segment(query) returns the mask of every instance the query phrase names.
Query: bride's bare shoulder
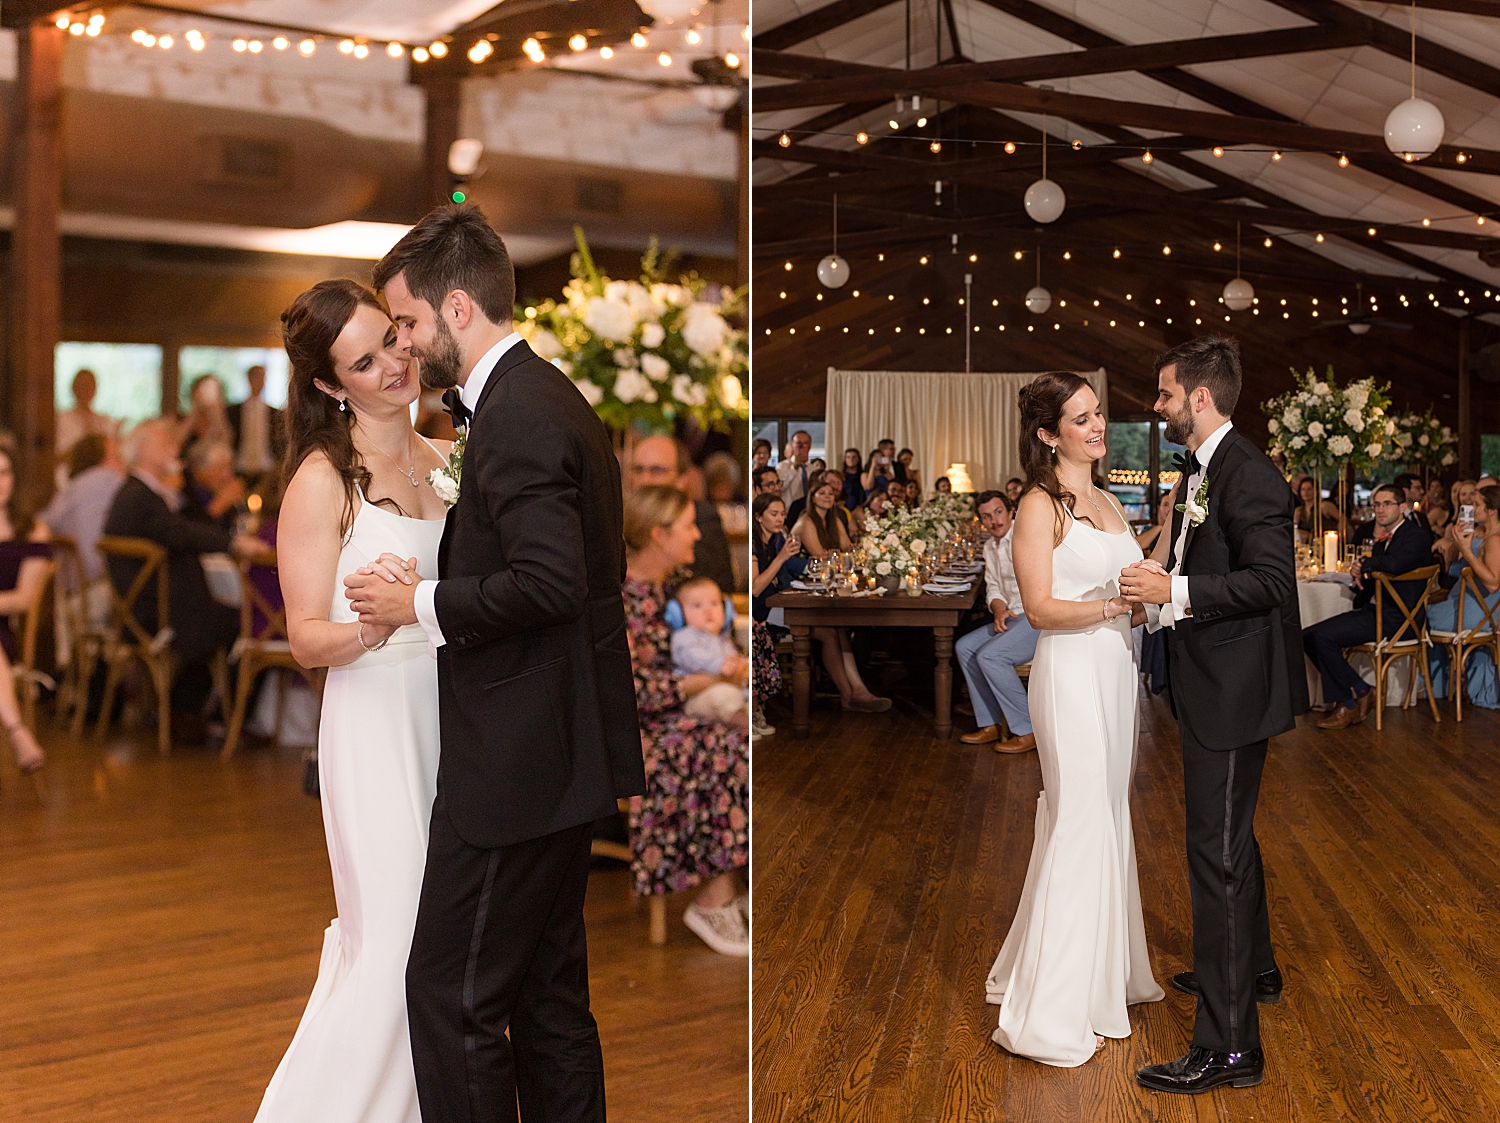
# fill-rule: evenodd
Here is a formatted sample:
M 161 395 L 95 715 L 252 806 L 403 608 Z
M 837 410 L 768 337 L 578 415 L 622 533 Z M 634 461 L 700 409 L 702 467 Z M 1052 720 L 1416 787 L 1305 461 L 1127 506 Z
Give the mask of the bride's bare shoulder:
M 283 499 L 283 514 L 300 511 L 310 513 L 325 511 L 335 504 L 342 506 L 345 500 L 344 483 L 340 474 L 323 452 L 315 450 L 306 456 L 297 468 L 287 486 Z

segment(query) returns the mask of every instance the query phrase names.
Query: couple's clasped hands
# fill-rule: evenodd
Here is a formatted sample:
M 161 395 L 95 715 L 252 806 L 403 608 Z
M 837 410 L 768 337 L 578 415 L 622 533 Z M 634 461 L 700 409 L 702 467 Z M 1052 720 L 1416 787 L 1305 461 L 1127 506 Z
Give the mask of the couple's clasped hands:
M 1131 607 L 1148 604 L 1162 605 L 1172 600 L 1172 578 L 1166 569 L 1153 559 L 1146 558 L 1137 564 L 1123 568 L 1119 578 L 1119 586 L 1122 600 Z
M 362 566 L 344 578 L 344 594 L 362 624 L 379 631 L 373 638 L 377 640 L 384 638 L 401 626 L 418 622 L 414 605 L 416 585 L 422 578 L 418 571 L 416 557 L 402 558 L 387 551 L 374 561 Z

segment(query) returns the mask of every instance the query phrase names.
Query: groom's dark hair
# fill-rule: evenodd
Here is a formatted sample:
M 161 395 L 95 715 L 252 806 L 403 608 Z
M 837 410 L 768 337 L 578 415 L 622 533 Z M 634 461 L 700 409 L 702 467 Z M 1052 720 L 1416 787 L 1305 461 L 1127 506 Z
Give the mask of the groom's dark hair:
M 1156 360 L 1153 373 L 1157 375 L 1167 366 L 1176 365 L 1175 378 L 1188 395 L 1201 386 L 1208 390 L 1219 413 L 1226 417 L 1231 417 L 1241 391 L 1242 377 L 1237 339 L 1218 335 L 1207 335 L 1185 342 L 1160 355 Z
M 513 319 L 515 296 L 514 268 L 504 244 L 477 205 L 446 205 L 427 214 L 375 265 L 372 285 L 381 292 L 395 276 L 403 274 L 408 291 L 437 310 L 449 293 L 459 289 L 466 293 L 492 323 L 503 324 Z

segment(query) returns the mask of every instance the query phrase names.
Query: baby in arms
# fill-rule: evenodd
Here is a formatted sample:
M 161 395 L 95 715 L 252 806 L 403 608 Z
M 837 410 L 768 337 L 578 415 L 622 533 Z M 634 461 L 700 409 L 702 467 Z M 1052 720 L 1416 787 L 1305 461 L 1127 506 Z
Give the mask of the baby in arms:
M 685 706 L 687 715 L 702 719 L 743 723 L 747 720 L 747 694 L 749 663 L 729 636 L 724 634 L 725 612 L 724 597 L 716 582 L 708 577 L 695 577 L 680 587 L 676 598 L 682 609 L 685 625 L 673 632 L 671 652 L 674 670 L 680 675 L 705 674 L 721 679 L 689 698 Z

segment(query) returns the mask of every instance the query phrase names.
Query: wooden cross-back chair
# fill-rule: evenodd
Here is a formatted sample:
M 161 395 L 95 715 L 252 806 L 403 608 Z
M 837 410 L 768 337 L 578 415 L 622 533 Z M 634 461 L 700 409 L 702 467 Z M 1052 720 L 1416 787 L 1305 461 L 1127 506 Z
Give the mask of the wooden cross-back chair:
M 67 651 L 62 663 L 62 677 L 57 698 L 58 716 L 69 716 L 72 735 L 80 736 L 86 716 L 89 686 L 108 637 L 107 628 L 96 627 L 90 616 L 90 586 L 79 548 L 71 538 L 58 536 L 50 540 L 55 567 L 54 586 L 57 626 L 66 637 Z M 58 650 L 61 657 L 63 636 L 58 636 Z
M 274 607 L 253 583 L 249 575 L 253 565 L 277 565 L 274 547 L 267 546 L 265 552 L 256 558 L 241 561 L 238 569 L 242 594 L 240 612 L 240 633 L 230 657 L 231 662 L 239 662 L 234 704 L 222 757 L 226 761 L 235 753 L 241 737 L 250 693 L 260 671 L 271 668 L 295 672 L 302 676 L 321 700 L 327 668 L 306 669 L 297 662 L 291 651 L 284 608 Z M 279 694 L 274 730 L 275 737 L 279 739 L 284 711 L 285 691 Z M 257 611 L 262 618 L 259 630 L 255 627 Z
M 146 666 L 157 697 L 159 752 L 169 755 L 171 733 L 170 692 L 174 669 L 171 642 L 174 634 L 170 624 L 170 594 L 167 549 L 147 539 L 108 535 L 101 537 L 96 546 L 107 562 L 110 558 L 132 559 L 142 563 L 130 585 L 122 594 L 111 579 L 110 617 L 102 652 L 108 668 L 102 703 L 95 734 L 101 738 L 107 730 L 115 694 L 126 666 L 136 658 Z M 155 631 L 148 631 L 135 617 L 135 604 L 151 581 L 156 581 L 157 615 Z
M 1433 646 L 1449 647 L 1449 680 L 1455 703 L 1455 720 L 1462 722 L 1462 701 L 1465 691 L 1465 670 L 1467 658 L 1476 651 L 1488 648 L 1496 667 L 1500 672 L 1500 605 L 1487 605 L 1482 584 L 1475 576 L 1471 567 L 1465 567 L 1461 573 L 1454 630 L 1434 630 L 1430 634 Z M 1470 594 L 1482 608 L 1478 618 L 1465 627 L 1465 617 Z
M 1434 721 L 1441 722 L 1428 673 L 1428 653 L 1432 643 L 1426 627 L 1425 607 L 1438 578 L 1440 566 L 1430 565 L 1399 574 L 1375 572 L 1366 576 L 1375 578 L 1376 641 L 1347 647 L 1344 653 L 1356 652 L 1368 655 L 1375 669 L 1375 709 L 1378 732 L 1383 726 L 1384 693 L 1387 669 L 1399 659 L 1408 658 L 1415 663 L 1402 704 L 1403 709 L 1411 708 L 1418 674 L 1424 685 Z M 1397 592 L 1396 584 L 1406 582 L 1423 582 L 1423 587 L 1413 606 L 1409 608 Z M 1402 618 L 1399 626 L 1389 639 L 1385 638 L 1384 615 L 1389 611 L 1384 604 L 1387 599 Z
M 29 729 L 35 729 L 36 705 L 39 687 L 44 686 L 49 690 L 57 688 L 52 676 L 40 670 L 37 664 L 37 652 L 41 621 L 50 605 L 49 594 L 53 586 L 57 568 L 55 560 L 47 560 L 42 582 L 32 603 L 20 612 L 21 622 L 17 632 L 20 641 L 18 655 L 11 668 L 16 685 L 22 720 Z

